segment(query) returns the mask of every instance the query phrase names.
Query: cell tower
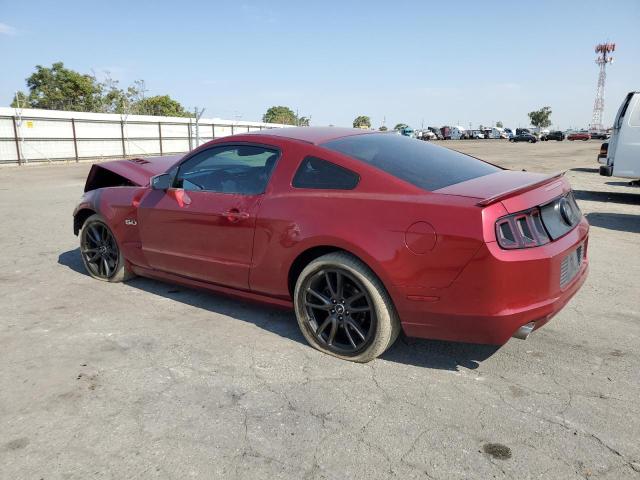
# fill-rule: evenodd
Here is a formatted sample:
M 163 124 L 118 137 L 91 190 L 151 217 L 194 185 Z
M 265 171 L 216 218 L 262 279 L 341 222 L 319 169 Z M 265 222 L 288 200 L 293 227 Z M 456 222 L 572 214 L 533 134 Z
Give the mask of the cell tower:
M 605 129 L 602 123 L 604 108 L 604 93 L 606 77 L 606 65 L 613 62 L 613 57 L 609 54 L 615 50 L 615 43 L 604 43 L 596 45 L 595 51 L 598 55 L 595 62 L 599 67 L 599 74 L 596 95 L 594 103 L 592 118 L 590 126 L 590 131 L 604 131 Z

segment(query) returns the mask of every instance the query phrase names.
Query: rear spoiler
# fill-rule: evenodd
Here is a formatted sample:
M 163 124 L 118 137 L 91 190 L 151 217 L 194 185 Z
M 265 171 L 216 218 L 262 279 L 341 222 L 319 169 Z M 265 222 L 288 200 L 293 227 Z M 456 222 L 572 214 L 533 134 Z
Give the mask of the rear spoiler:
M 552 174 L 539 180 L 534 181 L 530 183 L 522 185 L 514 189 L 508 190 L 497 194 L 480 201 L 475 205 L 484 207 L 503 200 L 510 197 L 532 190 L 548 183 L 555 179 L 560 178 L 565 175 L 565 172 L 557 172 L 559 173 Z

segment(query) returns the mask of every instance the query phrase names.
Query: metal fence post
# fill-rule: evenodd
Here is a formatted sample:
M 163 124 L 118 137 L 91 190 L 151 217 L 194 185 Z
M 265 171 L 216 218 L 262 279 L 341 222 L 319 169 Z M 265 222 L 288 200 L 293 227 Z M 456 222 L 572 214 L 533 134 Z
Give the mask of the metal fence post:
M 188 141 L 189 147 L 189 151 L 193 150 L 192 149 L 192 132 L 191 123 L 191 119 L 189 119 L 188 128 L 188 137 L 189 143 Z
M 162 142 L 163 144 L 162 137 L 162 126 L 161 122 L 158 122 L 158 129 L 159 141 L 160 153 L 161 157 L 163 154 L 163 147 Z
M 126 149 L 125 145 L 124 128 L 124 123 L 121 119 L 120 123 L 121 129 L 121 137 L 122 147 L 123 157 L 127 158 L 126 157 Z
M 20 146 L 18 136 L 17 129 L 16 120 L 15 116 L 12 116 L 13 129 L 17 155 L 18 163 L 20 165 L 22 165 L 21 156 Z
M 74 147 L 75 159 L 77 163 L 79 160 L 78 149 L 76 131 L 74 118 L 71 118 L 71 121 L 73 136 Z
M 234 135 L 234 126 L 232 123 L 231 128 L 231 135 Z
M 215 139 L 215 124 L 210 125 L 212 126 L 212 139 Z

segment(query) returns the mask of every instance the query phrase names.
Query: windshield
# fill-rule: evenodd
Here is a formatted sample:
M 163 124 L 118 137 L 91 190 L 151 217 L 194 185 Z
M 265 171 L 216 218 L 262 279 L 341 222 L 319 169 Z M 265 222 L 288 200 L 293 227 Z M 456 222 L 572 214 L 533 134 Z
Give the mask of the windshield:
M 379 134 L 365 134 L 341 138 L 322 144 L 323 147 L 339 152 L 374 166 L 398 178 L 425 190 L 431 191 L 500 171 L 500 168 L 464 154 L 425 142 L 403 136 Z

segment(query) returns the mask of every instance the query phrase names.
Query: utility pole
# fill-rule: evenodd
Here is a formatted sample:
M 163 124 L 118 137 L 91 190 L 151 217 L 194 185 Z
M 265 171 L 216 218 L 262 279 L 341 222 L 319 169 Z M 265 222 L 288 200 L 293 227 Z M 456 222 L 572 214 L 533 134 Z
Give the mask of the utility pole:
M 196 142 L 196 147 L 197 149 L 200 145 L 200 140 L 199 121 L 200 119 L 205 110 L 205 108 L 200 109 L 199 111 L 198 107 L 194 107 L 195 126 Z
M 23 121 L 22 116 L 22 110 L 23 108 L 20 104 L 20 92 L 16 91 L 16 105 L 17 129 L 20 138 L 18 152 L 18 161 L 20 165 L 22 160 L 27 164 L 27 160 L 24 154 L 25 149 L 24 146 L 25 139 L 22 130 Z

